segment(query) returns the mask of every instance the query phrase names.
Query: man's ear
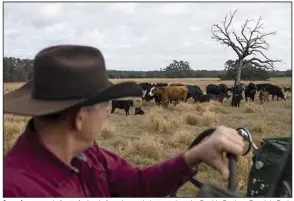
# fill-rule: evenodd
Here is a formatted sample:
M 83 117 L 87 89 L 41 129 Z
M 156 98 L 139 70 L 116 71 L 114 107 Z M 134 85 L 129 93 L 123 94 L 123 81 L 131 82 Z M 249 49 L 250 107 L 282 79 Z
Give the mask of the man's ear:
M 67 119 L 70 124 L 71 129 L 75 130 L 76 131 L 80 131 L 82 128 L 82 123 L 85 117 L 86 113 L 85 109 L 83 108 L 73 108 L 68 114 L 66 118 L 67 118 Z
M 76 113 L 75 117 L 74 115 L 74 120 L 73 129 L 75 129 L 77 131 L 81 131 L 82 129 L 82 124 L 84 116 L 83 112 L 84 113 L 82 109 L 79 109 Z

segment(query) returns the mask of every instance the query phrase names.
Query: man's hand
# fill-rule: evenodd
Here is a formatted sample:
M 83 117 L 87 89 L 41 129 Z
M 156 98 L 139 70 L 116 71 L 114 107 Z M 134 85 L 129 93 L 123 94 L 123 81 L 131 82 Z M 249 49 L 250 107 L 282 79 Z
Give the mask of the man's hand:
M 216 128 L 213 134 L 206 139 L 202 141 L 199 145 L 192 148 L 184 153 L 184 157 L 187 164 L 192 168 L 197 165 L 203 162 L 217 170 L 221 173 L 224 180 L 228 180 L 229 176 L 228 160 L 224 154 L 225 152 L 233 154 L 237 156 L 242 155 L 244 147 L 244 143 L 243 138 L 239 135 L 235 129 L 229 128 L 224 126 L 220 126 Z

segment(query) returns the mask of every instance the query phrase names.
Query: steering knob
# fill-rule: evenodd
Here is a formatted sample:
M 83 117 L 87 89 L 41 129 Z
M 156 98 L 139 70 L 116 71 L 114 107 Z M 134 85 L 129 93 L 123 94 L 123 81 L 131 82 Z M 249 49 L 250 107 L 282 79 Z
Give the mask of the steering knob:
M 243 156 L 247 155 L 250 151 L 252 146 L 255 147 L 252 140 L 251 133 L 245 128 L 239 127 L 241 128 L 238 128 L 236 129 L 238 133 L 244 140 L 245 144 Z

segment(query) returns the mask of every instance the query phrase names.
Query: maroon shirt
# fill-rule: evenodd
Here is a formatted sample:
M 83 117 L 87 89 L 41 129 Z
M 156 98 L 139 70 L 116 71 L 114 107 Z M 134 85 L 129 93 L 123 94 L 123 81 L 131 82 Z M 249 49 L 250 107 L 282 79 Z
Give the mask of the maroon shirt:
M 4 187 L 3 196 L 6 197 L 161 197 L 166 196 L 172 191 L 187 181 L 193 174 L 192 170 L 186 164 L 181 154 L 173 158 L 148 167 L 137 167 L 132 165 L 115 154 L 102 148 L 97 145 L 91 147 L 72 160 L 72 167 L 65 164 L 44 146 L 39 142 L 33 127 L 33 122 L 30 120 L 24 132 L 19 138 L 14 146 L 6 155 L 4 159 Z

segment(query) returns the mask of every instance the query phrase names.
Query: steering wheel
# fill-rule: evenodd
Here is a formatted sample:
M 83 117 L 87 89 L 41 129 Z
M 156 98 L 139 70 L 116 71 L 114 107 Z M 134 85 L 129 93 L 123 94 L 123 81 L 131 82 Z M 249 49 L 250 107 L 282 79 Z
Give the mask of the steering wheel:
M 243 197 L 238 193 L 236 191 L 237 186 L 236 181 L 236 172 L 237 168 L 236 161 L 236 156 L 229 153 L 227 153 L 227 155 L 229 159 L 229 173 L 230 171 L 228 186 L 228 191 L 226 191 L 212 184 L 204 184 L 195 178 L 194 177 L 198 170 L 196 170 L 194 176 L 188 180 L 194 185 L 194 186 L 200 189 L 200 196 L 198 197 Z M 246 146 L 243 156 L 249 153 L 250 150 L 252 145 L 252 140 L 250 132 L 247 129 L 243 128 L 239 128 L 237 129 L 236 129 L 239 135 L 243 137 L 244 141 L 248 143 Z M 193 141 L 189 147 L 188 150 L 197 145 L 204 139 L 212 134 L 215 130 L 215 128 L 211 128 L 204 131 L 197 136 Z M 170 197 L 176 197 L 177 191 L 182 185 L 181 185 L 170 194 Z

